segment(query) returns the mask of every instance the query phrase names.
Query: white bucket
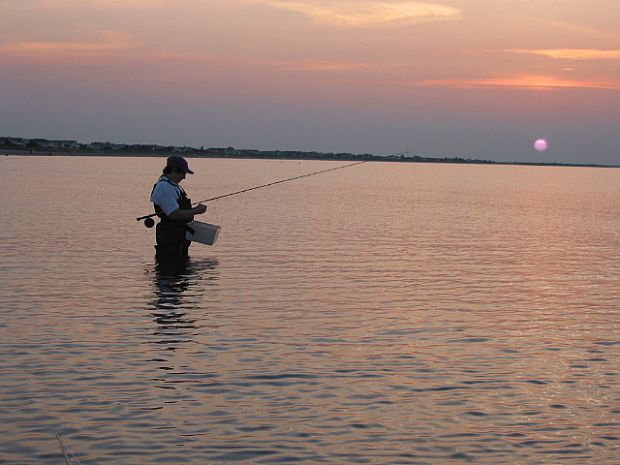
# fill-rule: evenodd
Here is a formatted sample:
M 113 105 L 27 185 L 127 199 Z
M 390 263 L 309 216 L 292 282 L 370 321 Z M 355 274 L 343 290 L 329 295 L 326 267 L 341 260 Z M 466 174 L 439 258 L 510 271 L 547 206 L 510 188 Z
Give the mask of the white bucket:
M 218 237 L 221 228 L 218 226 L 206 223 L 195 221 L 193 221 L 187 224 L 187 226 L 193 229 L 194 233 L 187 231 L 186 234 L 186 238 L 187 240 L 201 243 L 209 245 L 213 245 L 216 241 Z

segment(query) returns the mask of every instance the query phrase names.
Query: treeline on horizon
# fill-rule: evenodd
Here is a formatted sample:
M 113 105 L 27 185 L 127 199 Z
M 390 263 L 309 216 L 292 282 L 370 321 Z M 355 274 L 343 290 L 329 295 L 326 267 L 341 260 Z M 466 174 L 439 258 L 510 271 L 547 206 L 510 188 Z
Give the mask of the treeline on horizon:
M 108 142 L 81 143 L 74 140 L 50 140 L 41 138 L 25 139 L 27 138 L 0 137 L 0 148 L 25 151 L 42 154 L 58 153 L 67 154 L 122 155 L 166 155 L 171 153 L 186 156 L 224 158 L 262 158 L 332 160 L 346 160 L 434 162 L 471 163 L 496 163 L 488 160 L 476 160 L 457 157 L 434 158 L 402 153 L 389 156 L 383 156 L 371 154 L 362 154 L 289 150 L 270 150 L 240 149 L 232 147 L 218 148 L 193 147 L 187 146 L 182 147 L 151 144 L 123 144 Z
M 609 165 L 530 162 L 500 162 L 459 157 L 443 157 L 443 158 L 412 155 L 408 152 L 385 156 L 370 154 L 362 154 L 288 150 L 272 150 L 238 149 L 233 147 L 217 148 L 194 147 L 186 146 L 171 146 L 152 144 L 123 144 L 108 142 L 81 143 L 74 140 L 51 140 L 40 138 L 32 138 L 0 137 L 0 149 L 9 150 L 24 154 L 53 155 L 138 156 L 167 156 L 175 154 L 187 157 L 222 158 L 288 159 L 303 160 L 373 161 L 390 161 L 423 163 L 494 164 L 500 165 L 504 164 L 546 166 L 572 166 L 603 167 Z

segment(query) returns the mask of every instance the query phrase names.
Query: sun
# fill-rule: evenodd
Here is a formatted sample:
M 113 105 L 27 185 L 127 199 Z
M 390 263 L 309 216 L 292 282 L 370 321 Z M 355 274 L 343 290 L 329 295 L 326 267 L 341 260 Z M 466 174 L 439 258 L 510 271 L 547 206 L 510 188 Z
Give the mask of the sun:
M 534 146 L 535 150 L 539 152 L 543 152 L 546 151 L 549 145 L 547 141 L 547 140 L 540 138 L 534 142 Z

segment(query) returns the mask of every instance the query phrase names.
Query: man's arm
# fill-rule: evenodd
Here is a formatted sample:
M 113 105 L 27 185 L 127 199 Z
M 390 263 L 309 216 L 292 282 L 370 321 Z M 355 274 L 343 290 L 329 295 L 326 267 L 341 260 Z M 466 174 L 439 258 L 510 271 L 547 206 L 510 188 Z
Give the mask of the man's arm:
M 174 211 L 167 216 L 172 220 L 184 220 L 191 219 L 195 215 L 204 213 L 207 209 L 206 205 L 199 204 L 191 209 L 178 209 Z

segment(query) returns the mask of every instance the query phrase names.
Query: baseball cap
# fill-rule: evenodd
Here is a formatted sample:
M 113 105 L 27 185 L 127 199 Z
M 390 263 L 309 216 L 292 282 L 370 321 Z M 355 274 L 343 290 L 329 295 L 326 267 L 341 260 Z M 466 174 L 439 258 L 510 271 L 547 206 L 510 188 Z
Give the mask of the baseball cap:
M 193 174 L 195 173 L 189 168 L 187 161 L 183 158 L 179 156 L 172 156 L 167 159 L 167 166 L 178 169 L 186 173 Z

